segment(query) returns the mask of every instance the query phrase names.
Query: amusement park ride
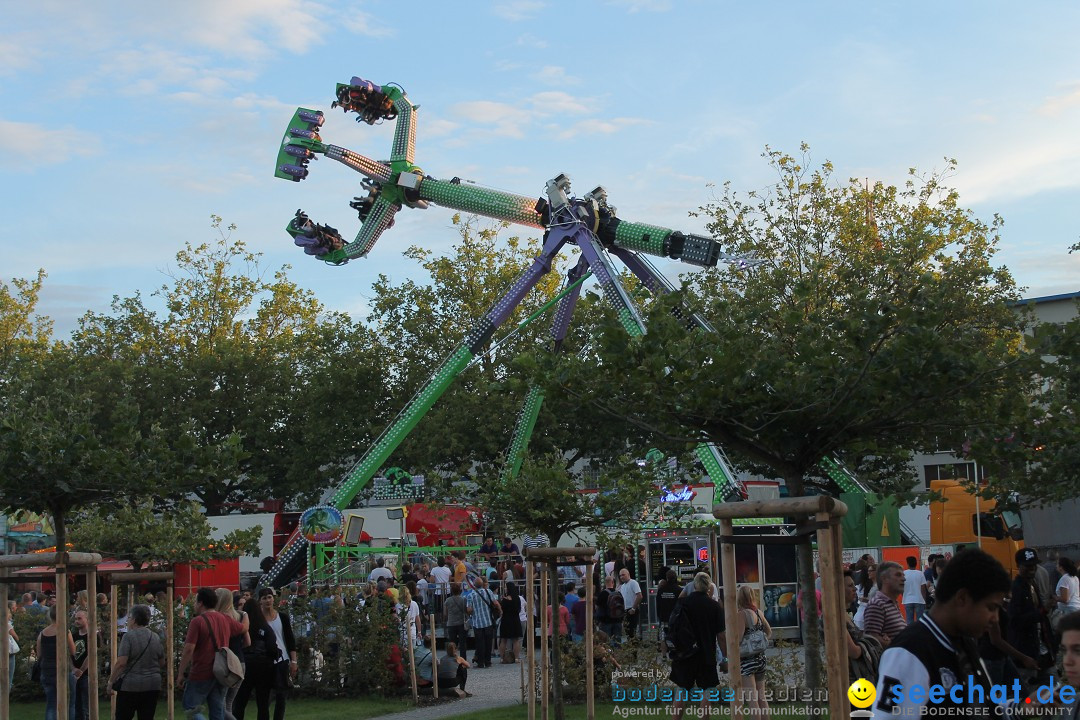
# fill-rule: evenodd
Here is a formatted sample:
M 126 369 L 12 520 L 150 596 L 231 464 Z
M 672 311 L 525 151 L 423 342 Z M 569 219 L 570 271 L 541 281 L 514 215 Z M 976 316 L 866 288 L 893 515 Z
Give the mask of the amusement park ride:
M 389 161 L 376 161 L 348 149 L 323 142 L 319 132 L 326 119 L 322 111 L 298 108 L 283 138 L 276 165 L 276 177 L 298 182 L 307 177 L 309 162 L 320 154 L 360 172 L 366 194 L 350 203 L 363 223 L 353 242 L 346 242 L 335 228 L 314 222 L 299 209 L 286 229 L 305 253 L 336 266 L 367 255 L 403 207 L 422 209 L 435 205 L 544 230 L 542 251 L 506 292 L 484 315 L 339 485 L 324 498 L 325 503 L 344 510 L 460 373 L 478 355 L 567 245 L 576 245 L 581 253 L 577 264 L 569 270 L 551 332 L 557 351 L 566 335 L 583 279 L 591 272 L 606 298 L 615 308 L 622 326 L 634 337 L 646 332 L 642 317 L 619 280 L 610 256 L 617 258 L 655 295 L 675 289 L 645 256 L 652 254 L 707 268 L 725 261 L 747 269 L 755 263 L 751 257 L 729 254 L 712 238 L 619 218 L 601 186 L 579 198 L 570 194 L 570 180 L 562 173 L 547 182 L 542 198 L 521 196 L 452 179 L 444 181 L 428 175 L 414 163 L 417 109 L 399 86 L 379 86 L 354 76 L 349 84 L 338 84 L 333 106 L 358 114 L 357 122 L 397 121 Z M 721 449 L 709 443 L 702 443 L 695 451 L 716 486 L 716 499 L 730 501 L 746 497 Z M 506 473 L 517 473 L 544 397 L 535 387 L 525 399 L 507 456 Z M 281 586 L 297 575 L 308 558 L 307 541 L 296 532 L 260 584 Z M 841 485 L 856 489 L 851 475 L 822 466 L 824 471 Z M 689 316 L 686 323 L 709 331 L 701 317 Z

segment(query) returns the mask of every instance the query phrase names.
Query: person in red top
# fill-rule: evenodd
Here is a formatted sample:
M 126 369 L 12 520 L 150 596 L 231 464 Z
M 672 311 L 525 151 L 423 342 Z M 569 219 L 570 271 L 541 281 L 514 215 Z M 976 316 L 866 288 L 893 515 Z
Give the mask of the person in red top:
M 244 634 L 243 626 L 234 619 L 216 611 L 217 599 L 215 590 L 210 588 L 200 588 L 196 596 L 195 615 L 188 628 L 178 672 L 178 685 L 183 688 L 183 707 L 191 720 L 208 720 L 196 709 L 206 702 L 210 720 L 224 720 L 224 700 L 226 688 L 217 681 L 213 673 L 214 658 L 219 648 L 228 646 L 230 638 Z

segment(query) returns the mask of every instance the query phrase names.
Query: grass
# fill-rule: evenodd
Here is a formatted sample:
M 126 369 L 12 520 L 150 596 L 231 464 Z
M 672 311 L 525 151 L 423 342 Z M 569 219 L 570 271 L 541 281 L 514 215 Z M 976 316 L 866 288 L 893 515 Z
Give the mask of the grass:
M 323 700 L 310 698 L 292 700 L 288 703 L 286 717 L 290 720 L 328 720 L 332 718 L 349 718 L 349 720 L 362 720 L 389 714 L 406 711 L 412 707 L 411 702 L 399 699 L 380 698 L 339 700 Z M 10 708 L 10 720 L 41 720 L 44 712 L 44 701 L 36 702 L 12 702 Z M 159 701 L 155 718 L 162 720 L 168 716 L 165 701 Z M 103 699 L 99 706 L 100 717 L 108 719 L 109 707 L 108 701 Z M 183 711 L 178 700 L 175 706 L 177 718 L 183 718 Z M 249 705 L 247 714 L 253 718 L 255 709 L 253 700 Z

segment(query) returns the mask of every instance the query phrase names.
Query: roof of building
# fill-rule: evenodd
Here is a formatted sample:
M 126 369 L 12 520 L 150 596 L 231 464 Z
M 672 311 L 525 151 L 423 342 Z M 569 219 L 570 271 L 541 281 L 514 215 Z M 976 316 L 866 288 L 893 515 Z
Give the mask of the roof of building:
M 1011 303 L 1015 305 L 1022 305 L 1031 303 L 1036 304 L 1066 300 L 1075 300 L 1080 299 L 1080 291 L 1077 292 L 1027 298 Z

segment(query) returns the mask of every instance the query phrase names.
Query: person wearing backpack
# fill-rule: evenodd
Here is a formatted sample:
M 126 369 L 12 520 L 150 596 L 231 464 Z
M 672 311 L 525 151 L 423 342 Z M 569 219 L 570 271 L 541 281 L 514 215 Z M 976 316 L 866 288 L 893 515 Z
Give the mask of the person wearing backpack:
M 669 678 L 674 684 L 688 691 L 696 687 L 706 691 L 719 685 L 716 657 L 716 646 L 724 644 L 724 619 L 721 606 L 710 597 L 711 580 L 707 573 L 698 572 L 690 585 L 692 589 L 689 594 L 678 599 L 672 611 L 672 623 L 666 632 L 673 651 Z M 675 704 L 675 719 L 681 718 L 685 709 L 683 701 L 677 700 Z M 703 717 L 709 714 L 707 698 L 703 703 Z
M 746 705 L 750 713 L 768 717 L 768 705 L 765 695 L 766 649 L 771 639 L 772 629 L 755 602 L 752 587 L 744 585 L 737 590 L 738 625 L 735 629 L 740 639 L 740 663 L 743 688 L 757 691 L 750 693 Z
M 594 610 L 594 622 L 616 645 L 621 639 L 621 631 L 622 619 L 613 620 L 610 615 L 611 609 L 612 595 L 619 595 L 615 589 L 615 577 L 609 574 L 605 576 L 604 587 L 596 596 L 596 606 Z
M 663 630 L 667 626 L 677 600 L 682 592 L 682 588 L 679 584 L 676 572 L 669 569 L 659 584 L 657 589 L 656 600 L 657 622 L 661 630 L 659 641 L 663 652 L 664 641 Z
M 245 630 L 239 621 L 215 611 L 218 600 L 215 590 L 211 588 L 200 588 L 197 592 L 194 611 L 195 616 L 189 625 L 177 674 L 177 686 L 183 689 L 182 705 L 191 720 L 207 720 L 197 709 L 204 702 L 207 706 L 210 720 L 223 720 L 226 688 L 214 677 L 214 662 L 219 648 L 228 646 L 231 637 L 244 634 Z

